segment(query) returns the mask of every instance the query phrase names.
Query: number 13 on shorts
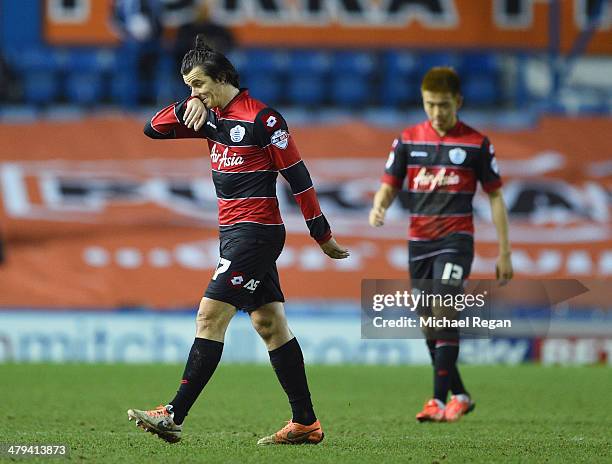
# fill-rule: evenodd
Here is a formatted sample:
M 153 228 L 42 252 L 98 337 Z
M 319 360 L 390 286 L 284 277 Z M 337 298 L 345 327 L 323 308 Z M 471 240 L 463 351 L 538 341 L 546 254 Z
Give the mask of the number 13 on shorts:
M 221 274 L 227 271 L 231 265 L 231 261 L 222 257 L 220 257 L 218 265 L 216 270 L 212 277 L 212 280 L 216 280 L 216 279 L 220 273 Z
M 463 275 L 463 268 L 458 264 L 447 262 L 444 267 L 441 278 L 442 283 L 449 285 L 458 286 L 461 284 Z

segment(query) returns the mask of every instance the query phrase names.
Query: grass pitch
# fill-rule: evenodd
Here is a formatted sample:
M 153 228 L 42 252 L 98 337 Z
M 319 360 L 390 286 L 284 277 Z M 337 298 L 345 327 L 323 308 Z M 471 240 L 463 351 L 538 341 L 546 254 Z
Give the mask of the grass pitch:
M 455 424 L 417 424 L 413 417 L 430 394 L 432 373 L 429 367 L 329 366 L 311 366 L 307 367 L 316 410 L 326 433 L 325 441 L 317 446 L 256 446 L 257 439 L 280 428 L 290 416 L 285 397 L 270 366 L 221 365 L 188 417 L 181 442 L 172 446 L 140 430 L 127 420 L 126 411 L 129 407 L 148 408 L 169 400 L 176 389 L 184 366 L 134 365 L 0 365 L 0 389 L 2 393 L 4 417 L 0 422 L 0 443 L 67 444 L 71 449 L 69 456 L 51 461 L 199 463 L 229 462 L 252 463 L 337 463 L 374 462 L 378 464 L 398 462 L 432 463 L 493 462 L 612 462 L 612 421 L 610 417 L 612 369 L 602 367 L 567 368 L 462 366 L 463 377 L 478 405 L 474 412 Z M 30 462 L 48 462 L 50 458 L 40 458 Z M 6 453 L 0 461 L 11 462 Z

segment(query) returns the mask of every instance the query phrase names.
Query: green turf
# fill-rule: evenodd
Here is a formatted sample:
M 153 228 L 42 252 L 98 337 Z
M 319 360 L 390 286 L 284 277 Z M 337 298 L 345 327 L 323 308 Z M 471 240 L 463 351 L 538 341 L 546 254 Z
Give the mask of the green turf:
M 289 416 L 288 405 L 269 366 L 222 365 L 187 419 L 182 443 L 171 445 L 139 430 L 126 417 L 125 409 L 155 406 L 172 397 L 183 366 L 77 365 L 0 365 L 0 389 L 2 393 L 4 417 L 0 421 L 0 443 L 67 443 L 71 449 L 69 460 L 91 462 L 173 463 L 198 462 L 282 463 L 399 462 L 453 463 L 458 462 L 612 462 L 610 405 L 612 381 L 612 369 L 600 367 L 570 368 L 463 366 L 464 378 L 477 403 L 476 411 L 455 424 L 417 424 L 413 417 L 429 394 L 431 380 L 430 369 L 426 367 L 328 366 L 309 366 L 308 372 L 316 409 L 326 433 L 325 441 L 319 446 L 258 447 L 254 444 L 259 437 L 275 431 Z

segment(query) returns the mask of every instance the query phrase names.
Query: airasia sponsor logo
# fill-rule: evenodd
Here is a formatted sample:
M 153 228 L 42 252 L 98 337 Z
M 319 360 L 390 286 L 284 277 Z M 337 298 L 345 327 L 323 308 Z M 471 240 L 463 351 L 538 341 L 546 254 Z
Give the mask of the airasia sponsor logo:
M 243 157 L 232 152 L 231 153 L 228 146 L 221 152 L 217 150 L 217 144 L 214 144 L 211 150 L 211 160 L 213 163 L 217 163 L 217 168 L 219 169 L 224 167 L 227 168 L 237 166 L 244 164 L 244 159 Z
M 451 170 L 447 176 L 447 172 L 446 168 L 442 168 L 436 173 L 430 172 L 424 167 L 422 167 L 413 179 L 413 189 L 427 188 L 431 191 L 438 187 L 453 185 L 456 185 L 460 183 L 460 177 Z

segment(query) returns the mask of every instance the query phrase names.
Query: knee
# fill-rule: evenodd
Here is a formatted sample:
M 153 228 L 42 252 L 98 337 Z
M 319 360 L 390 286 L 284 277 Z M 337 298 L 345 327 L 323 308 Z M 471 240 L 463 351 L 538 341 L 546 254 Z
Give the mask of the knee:
M 268 341 L 277 333 L 278 325 L 273 318 L 265 317 L 254 317 L 252 321 L 255 329 L 264 341 Z
M 215 332 L 218 331 L 224 327 L 224 321 L 220 314 L 208 305 L 206 304 L 205 300 L 202 300 L 199 307 L 196 317 L 196 326 L 197 332 L 207 332 L 211 331 Z

